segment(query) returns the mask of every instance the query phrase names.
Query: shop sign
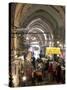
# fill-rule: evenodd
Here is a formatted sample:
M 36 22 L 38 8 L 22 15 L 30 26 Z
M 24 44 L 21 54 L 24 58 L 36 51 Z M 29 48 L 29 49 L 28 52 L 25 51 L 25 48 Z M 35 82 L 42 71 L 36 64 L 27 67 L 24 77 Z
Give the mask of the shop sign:
M 46 55 L 57 54 L 61 54 L 61 51 L 59 47 L 47 47 L 46 50 Z

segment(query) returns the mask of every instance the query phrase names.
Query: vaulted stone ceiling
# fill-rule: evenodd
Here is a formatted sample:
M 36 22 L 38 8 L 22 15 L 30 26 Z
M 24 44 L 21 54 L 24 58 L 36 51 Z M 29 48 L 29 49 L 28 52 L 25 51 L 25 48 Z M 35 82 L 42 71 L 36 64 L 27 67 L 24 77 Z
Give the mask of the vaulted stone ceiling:
M 40 19 L 44 21 L 45 25 L 43 23 L 44 29 L 46 24 L 47 26 L 48 24 L 49 29 L 50 27 L 51 32 L 53 35 L 55 40 L 57 41 L 58 40 L 63 43 L 65 42 L 65 7 L 64 6 L 60 6 L 54 5 L 55 6 L 49 5 L 45 5 L 31 4 L 26 4 L 18 3 L 20 4 L 16 3 L 12 3 L 14 4 L 11 4 L 11 23 L 12 27 L 21 28 L 27 28 L 27 27 L 29 24 L 30 23 L 34 20 L 39 18 Z M 48 31 L 49 31 L 47 27 L 46 29 Z M 62 35 L 62 39 L 61 37 Z

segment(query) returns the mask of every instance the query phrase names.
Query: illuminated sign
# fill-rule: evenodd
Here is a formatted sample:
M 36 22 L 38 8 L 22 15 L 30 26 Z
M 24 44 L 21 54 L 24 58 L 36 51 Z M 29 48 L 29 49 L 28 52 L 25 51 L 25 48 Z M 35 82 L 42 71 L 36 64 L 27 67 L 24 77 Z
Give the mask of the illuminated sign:
M 56 47 L 47 47 L 46 50 L 46 55 L 57 54 L 61 54 L 60 48 Z

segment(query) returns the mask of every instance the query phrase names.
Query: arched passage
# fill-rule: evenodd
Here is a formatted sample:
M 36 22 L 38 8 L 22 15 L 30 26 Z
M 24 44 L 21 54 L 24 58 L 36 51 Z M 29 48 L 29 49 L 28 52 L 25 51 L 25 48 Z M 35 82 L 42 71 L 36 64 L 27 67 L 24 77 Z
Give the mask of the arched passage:
M 18 77 L 21 75 L 21 71 L 22 65 L 21 65 L 23 62 L 23 65 L 27 64 L 26 67 L 28 64 L 28 67 L 31 66 L 32 56 L 36 55 L 36 59 L 43 59 L 41 58 L 43 57 L 45 58 L 45 50 L 43 50 L 47 47 L 51 47 L 53 46 L 62 48 L 63 47 L 64 47 L 65 42 L 64 38 L 65 40 L 64 34 L 65 30 L 64 26 L 65 28 L 65 21 L 64 17 L 65 13 L 65 7 L 63 6 L 59 6 L 53 5 L 55 6 L 49 5 L 42 5 L 32 4 L 28 4 L 14 3 L 16 4 L 11 4 L 11 64 L 12 66 L 14 62 L 16 69 L 15 67 L 16 74 L 14 78 L 18 78 L 16 79 L 16 83 L 13 85 L 19 86 L 17 85 L 21 84 L 20 81 L 26 80 L 26 77 L 22 78 L 22 79 Z M 39 57 L 40 51 L 42 54 L 42 50 L 44 55 L 44 56 L 41 57 Z M 31 55 L 33 54 L 31 51 L 33 51 L 34 48 L 34 54 L 35 55 Z M 14 74 L 12 71 L 12 75 Z M 42 75 L 42 71 L 40 74 Z M 36 62 L 38 60 L 34 61 Z M 36 72 L 36 67 L 35 70 Z M 61 37 L 62 35 L 62 39 Z M 25 56 L 25 60 L 24 58 Z M 32 66 L 34 66 L 33 64 Z M 36 66 L 38 66 L 37 64 Z M 24 61 L 21 61 L 22 60 Z

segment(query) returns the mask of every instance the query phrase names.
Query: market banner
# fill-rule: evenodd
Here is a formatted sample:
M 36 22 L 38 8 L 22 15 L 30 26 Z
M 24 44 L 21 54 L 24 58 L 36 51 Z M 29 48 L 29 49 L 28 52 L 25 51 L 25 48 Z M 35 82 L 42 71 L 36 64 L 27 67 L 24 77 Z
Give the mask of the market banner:
M 46 55 L 57 54 L 61 54 L 61 51 L 59 47 L 47 47 L 46 50 Z

